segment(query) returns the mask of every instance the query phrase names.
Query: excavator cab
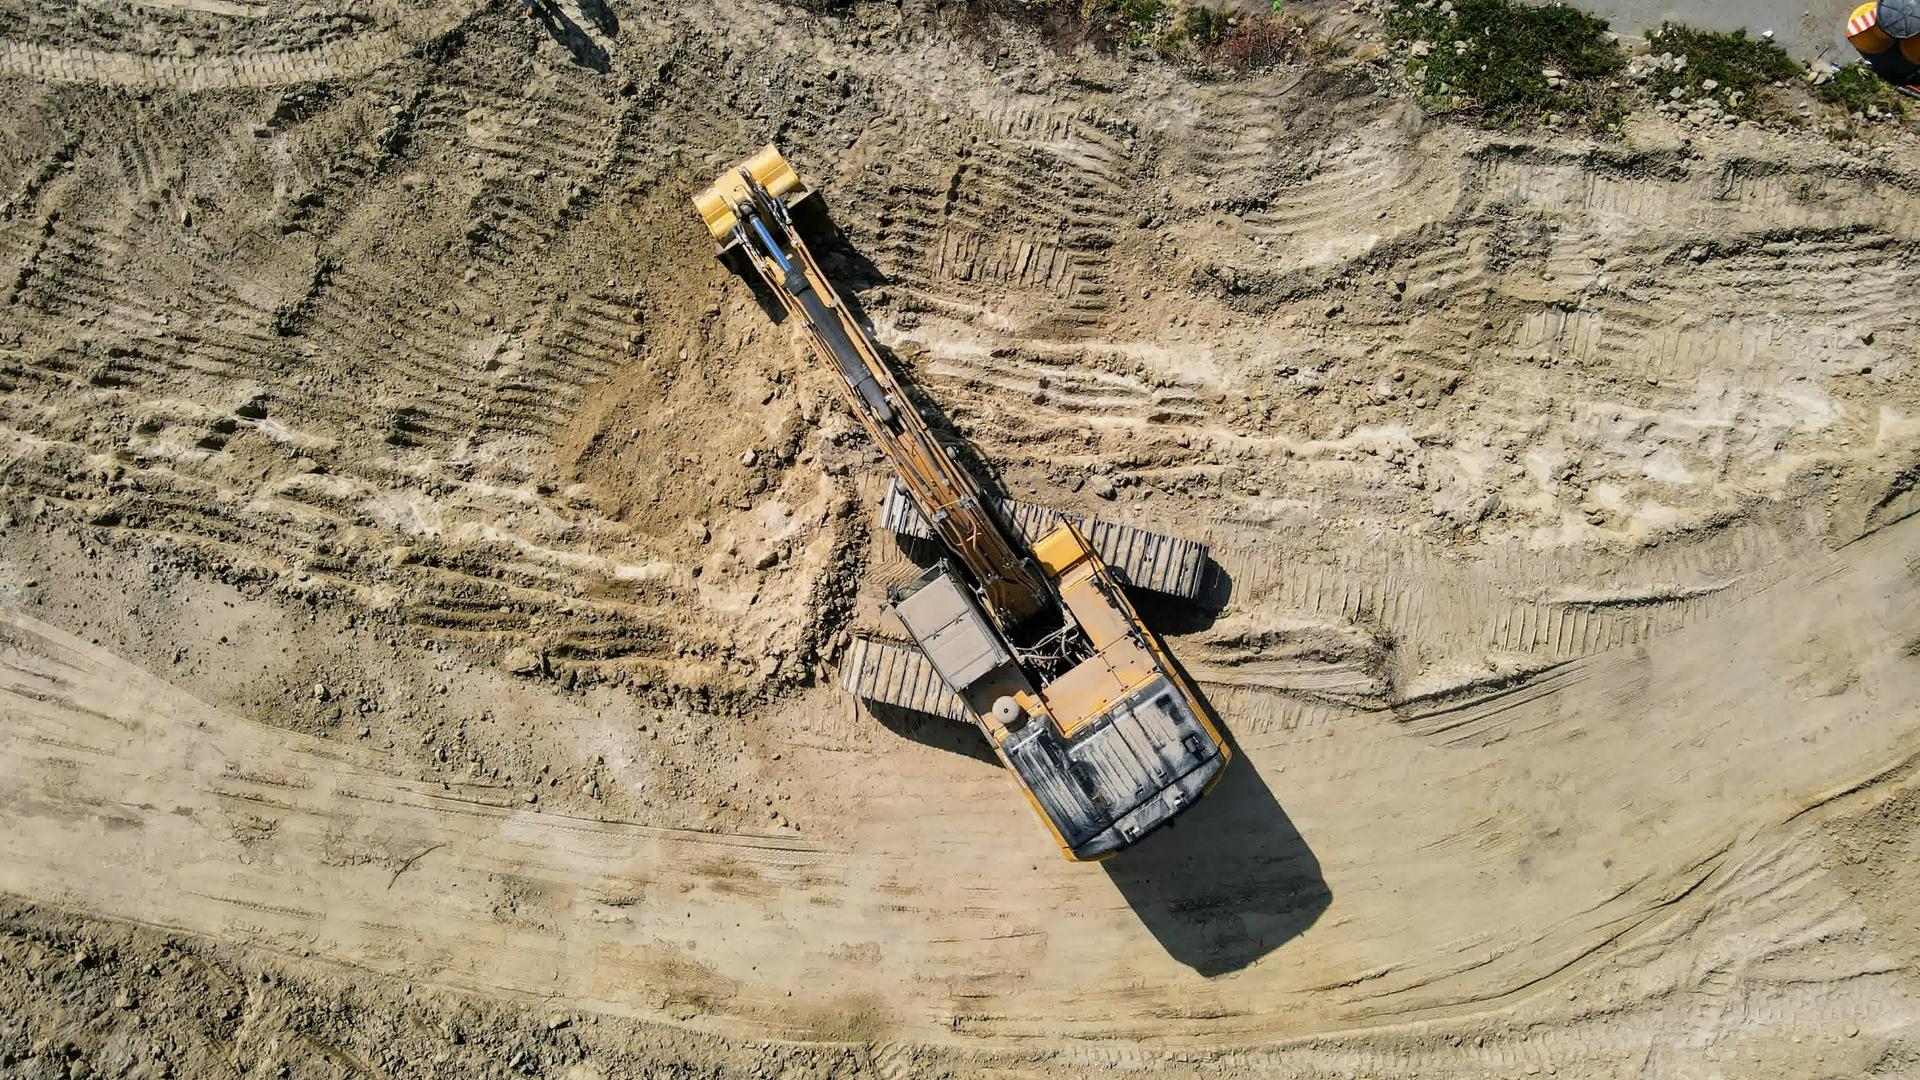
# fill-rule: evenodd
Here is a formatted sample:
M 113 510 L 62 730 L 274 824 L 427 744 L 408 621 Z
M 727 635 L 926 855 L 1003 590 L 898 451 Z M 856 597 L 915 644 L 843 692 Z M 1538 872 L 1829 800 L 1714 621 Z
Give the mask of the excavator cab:
M 1076 526 L 1065 520 L 1033 546 L 1039 566 L 1063 603 L 1066 622 L 1057 636 L 1079 647 L 1049 668 L 1051 676 L 1037 687 L 1018 650 L 999 635 L 953 569 L 945 560 L 893 595 L 893 611 L 948 688 L 958 695 L 1070 859 L 1101 859 L 1135 842 L 1197 800 L 1217 781 L 1232 754 L 1159 643 L 1144 626 L 1106 565 Z

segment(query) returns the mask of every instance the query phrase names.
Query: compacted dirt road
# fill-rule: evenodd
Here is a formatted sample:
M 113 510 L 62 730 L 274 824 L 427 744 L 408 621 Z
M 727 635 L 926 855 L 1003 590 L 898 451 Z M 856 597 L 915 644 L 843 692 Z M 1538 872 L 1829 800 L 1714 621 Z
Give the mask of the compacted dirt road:
M 916 5 L 832 11 L 710 0 L 670 9 L 563 0 L 542 21 L 503 7 L 191 2 L 70 10 L 22 0 L 0 20 L 0 282 L 0 1002 L 0 1076 L 1078 1076 L 1906 1076 L 1917 1072 L 1920 712 L 1920 414 L 1909 136 L 1837 144 L 1816 133 L 1633 120 L 1620 142 L 1490 135 L 1423 116 L 1370 57 L 1371 13 L 1316 11 L 1315 29 L 1359 44 L 1228 79 L 1042 46 L 1026 34 Z M 1021 497 L 1208 541 L 1217 564 L 1206 604 L 1147 608 L 1240 747 L 1227 781 L 1173 830 L 1097 867 L 1061 862 L 969 729 L 855 706 L 834 684 L 845 643 L 913 564 L 874 516 L 885 478 L 815 363 L 714 260 L 687 198 L 723 165 L 775 140 L 825 197 L 827 261 L 952 433 Z

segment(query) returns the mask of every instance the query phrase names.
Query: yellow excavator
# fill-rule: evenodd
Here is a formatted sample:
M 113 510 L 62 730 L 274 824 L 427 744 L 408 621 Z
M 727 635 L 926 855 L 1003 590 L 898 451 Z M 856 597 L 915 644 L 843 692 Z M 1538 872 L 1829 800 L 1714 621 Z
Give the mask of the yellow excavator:
M 720 176 L 693 200 L 725 260 L 747 262 L 840 380 L 850 405 L 896 473 L 883 517 L 897 532 L 936 539 L 945 554 L 925 574 L 893 592 L 889 605 L 913 645 L 860 639 L 842 670 L 845 683 L 866 699 L 965 718 L 978 726 L 1069 859 L 1102 859 L 1132 844 L 1195 802 L 1217 782 L 1232 754 L 1211 717 L 1129 601 L 1107 556 L 1117 556 L 1131 582 L 1189 597 L 1197 592 L 1204 547 L 1106 523 L 1081 521 L 1027 504 L 990 499 L 932 433 L 861 324 L 843 303 L 795 228 L 791 210 L 812 193 L 776 148 L 769 146 Z

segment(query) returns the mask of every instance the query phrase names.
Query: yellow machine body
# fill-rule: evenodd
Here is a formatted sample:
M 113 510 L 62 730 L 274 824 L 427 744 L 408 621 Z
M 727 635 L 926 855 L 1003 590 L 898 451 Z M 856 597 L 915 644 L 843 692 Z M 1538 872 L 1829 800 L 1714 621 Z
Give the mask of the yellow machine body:
M 1067 744 L 1123 703 L 1164 681 L 1193 709 L 1193 718 L 1218 753 L 1220 766 L 1197 790 L 1201 796 L 1217 784 L 1233 754 L 1208 710 L 1186 681 L 1156 635 L 1146 627 L 1101 558 L 1076 525 L 1065 521 L 1033 545 L 1033 554 L 1096 653 L 1040 687 L 1036 694 L 1021 696 L 1019 703 L 1029 719 L 1052 724 Z M 1081 857 L 1007 755 L 1006 745 L 1014 733 L 990 715 L 976 718 L 992 741 L 996 752 L 1013 771 L 1025 795 L 1069 859 L 1104 859 L 1119 849 Z
M 732 207 L 749 200 L 750 189 L 743 172 L 776 199 L 806 190 L 798 175 L 774 146 L 768 145 L 731 171 L 723 174 L 711 185 L 694 196 L 694 204 L 715 240 L 723 246 L 730 242 L 737 220 Z

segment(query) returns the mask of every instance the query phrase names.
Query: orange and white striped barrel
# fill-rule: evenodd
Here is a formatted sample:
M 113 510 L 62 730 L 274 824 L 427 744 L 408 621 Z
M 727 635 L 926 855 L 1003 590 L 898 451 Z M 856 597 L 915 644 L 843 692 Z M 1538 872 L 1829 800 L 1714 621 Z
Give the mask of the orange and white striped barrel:
M 1870 0 L 1855 9 L 1848 21 L 1846 31 L 1849 40 L 1863 56 L 1881 53 L 1895 47 L 1895 41 L 1879 28 L 1877 16 L 1878 0 Z
M 1897 37 L 1882 24 L 1881 9 L 1884 5 L 1876 0 L 1870 0 L 1855 9 L 1847 22 L 1847 36 L 1862 56 L 1884 76 L 1897 81 L 1909 81 L 1920 71 L 1920 34 Z M 1914 7 L 1911 3 L 1901 3 L 1900 8 Z

